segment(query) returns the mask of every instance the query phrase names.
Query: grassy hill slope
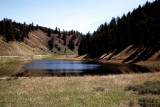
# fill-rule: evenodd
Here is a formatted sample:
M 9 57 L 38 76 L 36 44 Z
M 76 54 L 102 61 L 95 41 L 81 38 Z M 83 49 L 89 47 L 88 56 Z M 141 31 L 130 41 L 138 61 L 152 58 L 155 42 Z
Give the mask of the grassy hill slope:
M 78 47 L 76 44 L 80 38 L 79 37 L 74 40 L 75 48 L 74 50 L 70 50 L 68 47 L 69 41 L 72 37 L 72 35 L 67 35 L 66 41 L 66 45 L 63 45 L 64 41 L 63 42 L 62 38 L 57 38 L 58 34 L 54 34 L 53 32 L 51 37 L 47 36 L 47 33 L 43 32 L 42 30 L 38 29 L 39 30 L 35 30 L 30 32 L 29 31 L 28 38 L 24 38 L 24 40 L 23 42 L 15 41 L 6 41 L 6 38 L 2 36 L 0 36 L 0 56 L 17 56 L 34 55 L 38 55 L 55 54 L 73 54 L 77 53 Z M 51 49 L 49 49 L 48 41 L 52 39 L 50 38 L 54 38 L 53 43 L 53 48 Z

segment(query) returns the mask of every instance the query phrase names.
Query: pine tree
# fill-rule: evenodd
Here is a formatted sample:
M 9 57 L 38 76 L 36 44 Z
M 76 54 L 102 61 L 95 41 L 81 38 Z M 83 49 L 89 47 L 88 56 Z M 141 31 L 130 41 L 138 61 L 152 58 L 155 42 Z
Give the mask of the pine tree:
M 75 46 L 73 41 L 72 38 L 69 42 L 68 47 L 70 49 L 73 51 L 75 48 Z
M 6 21 L 5 29 L 6 35 L 6 40 L 9 41 L 14 41 L 15 39 L 15 37 L 13 27 L 12 22 L 13 21 L 10 20 Z
M 129 12 L 126 16 L 125 14 L 120 18 L 121 17 L 116 18 L 112 18 L 111 22 L 109 24 L 105 23 L 100 26 L 90 37 L 90 39 L 87 39 L 88 34 L 81 39 L 80 44 L 78 50 L 79 55 L 87 54 L 88 56 L 93 57 L 98 57 L 103 54 L 106 53 L 114 52 L 114 54 L 116 54 L 125 48 L 130 45 L 134 45 L 134 47 L 143 46 L 151 47 L 148 49 L 152 49 L 154 45 L 159 43 L 160 37 L 160 11 L 160 1 L 158 0 L 157 0 L 152 3 L 148 3 L 148 1 L 143 7 L 139 6 L 136 10 L 135 8 L 132 12 Z M 71 31 L 72 35 L 75 31 Z M 158 47 L 155 49 L 159 49 Z
M 49 27 L 48 31 L 48 35 L 47 36 L 51 37 L 52 33 L 51 29 Z
M 64 41 L 63 45 L 65 46 L 66 44 L 66 34 L 64 32 L 62 39 Z
M 19 41 L 19 42 L 23 40 L 22 36 L 20 31 L 16 29 L 14 33 L 16 34 L 14 34 L 17 41 Z
M 54 38 L 51 38 L 48 42 L 48 46 L 50 50 L 52 50 L 54 45 Z
M 37 31 L 39 29 L 39 25 L 37 23 L 36 28 Z
M 56 26 L 55 31 L 55 32 L 53 33 L 58 34 L 58 28 Z
M 61 38 L 61 34 L 59 32 L 57 38 Z
M 0 23 L 0 35 L 6 36 L 5 35 L 5 21 L 3 19 Z

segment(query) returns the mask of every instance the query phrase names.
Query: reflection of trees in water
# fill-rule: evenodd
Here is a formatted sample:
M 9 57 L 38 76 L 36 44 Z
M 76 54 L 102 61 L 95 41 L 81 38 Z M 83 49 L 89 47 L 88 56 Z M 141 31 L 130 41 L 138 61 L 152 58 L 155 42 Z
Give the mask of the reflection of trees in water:
M 50 77 L 55 76 L 59 77 L 62 76 L 76 76 L 93 75 L 100 75 L 117 74 L 134 73 L 142 73 L 151 72 L 155 72 L 156 70 L 149 68 L 145 68 L 147 67 L 140 66 L 133 64 L 113 64 L 107 63 L 109 64 L 102 64 L 102 66 L 98 66 L 96 69 L 92 70 L 84 70 L 82 71 L 77 69 L 63 70 L 58 70 L 46 69 L 42 70 L 38 69 L 32 70 L 24 70 L 22 66 L 23 65 L 16 64 L 10 65 L 6 65 L 0 66 L 1 67 L 0 76 L 12 76 L 23 77 L 21 76 L 28 77 L 35 77 L 52 76 Z
M 99 67 L 96 69 L 91 71 L 87 71 L 87 70 L 81 73 L 80 75 L 102 75 L 115 74 L 119 74 L 134 73 L 143 73 L 152 72 L 152 69 L 147 68 L 142 66 L 140 66 L 133 64 L 106 64 L 103 66 Z

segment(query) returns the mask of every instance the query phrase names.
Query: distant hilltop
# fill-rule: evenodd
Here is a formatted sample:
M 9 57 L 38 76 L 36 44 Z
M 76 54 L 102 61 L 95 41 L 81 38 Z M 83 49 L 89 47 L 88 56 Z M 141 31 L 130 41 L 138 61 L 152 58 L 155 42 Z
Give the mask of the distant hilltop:
M 11 19 L 4 18 L 1 22 L 0 20 L 0 55 L 25 55 L 44 54 L 73 54 L 77 53 L 78 47 L 79 46 L 82 34 L 82 33 L 73 30 L 69 31 L 64 31 L 66 30 L 60 31 L 60 29 L 56 27 L 54 30 L 50 28 L 43 27 L 38 25 L 34 26 L 34 24 L 32 23 L 28 25 L 24 22 L 24 24 L 14 22 L 13 23 Z

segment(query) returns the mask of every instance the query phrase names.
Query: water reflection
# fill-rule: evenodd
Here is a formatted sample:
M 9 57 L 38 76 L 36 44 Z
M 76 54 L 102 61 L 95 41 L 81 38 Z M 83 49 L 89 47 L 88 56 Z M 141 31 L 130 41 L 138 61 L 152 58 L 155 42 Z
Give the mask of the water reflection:
M 47 60 L 49 61 L 43 60 L 44 61 L 40 60 L 42 61 L 34 61 L 30 63 L 26 64 L 26 66 L 24 68 L 28 70 L 36 70 L 34 69 L 39 70 L 37 69 L 44 70 L 49 70 L 55 72 L 59 71 L 60 72 L 82 72 L 84 70 L 92 70 L 97 69 L 97 68 L 102 66 L 102 64 L 94 63 L 89 63 L 86 61 L 75 61 L 59 60 Z
M 132 73 L 140 73 L 153 72 L 157 72 L 158 70 L 153 69 L 140 66 L 132 64 L 112 64 L 110 63 L 104 64 L 96 62 L 80 61 L 75 61 L 57 60 L 39 60 L 35 61 L 30 62 L 32 63 L 28 63 L 22 67 L 22 65 L 15 65 L 13 68 L 13 65 L 6 66 L 6 70 L 5 67 L 0 67 L 2 68 L 0 71 L 0 76 L 14 76 L 20 77 L 22 76 L 27 77 L 31 77 L 54 76 L 75 76 L 94 75 L 102 75 L 113 74 Z

